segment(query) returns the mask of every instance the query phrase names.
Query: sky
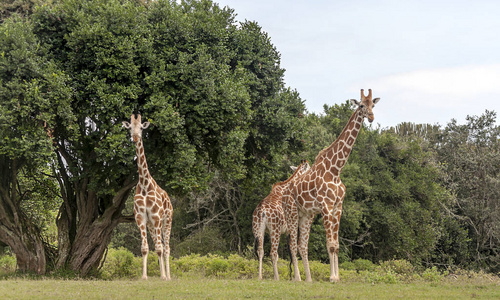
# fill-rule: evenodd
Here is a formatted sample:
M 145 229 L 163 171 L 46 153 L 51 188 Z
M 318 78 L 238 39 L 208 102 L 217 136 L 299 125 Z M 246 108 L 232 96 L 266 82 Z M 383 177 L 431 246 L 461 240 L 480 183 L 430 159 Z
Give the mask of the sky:
M 374 110 L 376 125 L 385 128 L 404 122 L 427 123 L 445 126 L 454 118 L 461 124 L 466 123 L 466 115 L 478 116 L 488 110 L 497 112 L 497 125 L 500 123 L 500 0 L 381 0 L 377 1 L 353 0 L 213 0 L 221 6 L 234 9 L 237 21 L 256 21 L 269 36 L 273 44 L 281 55 L 281 67 L 285 69 L 285 85 L 298 91 L 309 112 L 322 113 L 324 104 L 332 105 L 342 103 L 351 98 L 360 99 L 360 89 L 372 89 L 374 97 L 382 98 Z

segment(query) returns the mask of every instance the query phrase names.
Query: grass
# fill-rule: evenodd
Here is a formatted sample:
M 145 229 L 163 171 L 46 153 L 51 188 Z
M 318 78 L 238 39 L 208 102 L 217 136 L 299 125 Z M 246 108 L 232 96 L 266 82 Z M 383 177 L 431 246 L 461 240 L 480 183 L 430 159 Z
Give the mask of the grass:
M 328 281 L 330 273 L 329 265 L 314 261 L 310 261 L 313 283 L 289 281 L 288 262 L 280 260 L 279 264 L 280 282 L 272 280 L 273 275 L 270 259 L 265 260 L 263 281 L 257 280 L 258 261 L 254 259 L 235 255 L 224 257 L 212 254 L 204 256 L 195 254 L 171 260 L 172 281 L 167 282 L 159 280 L 159 269 L 156 255 L 148 255 L 148 281 L 139 280 L 142 272 L 142 259 L 123 249 L 111 249 L 104 265 L 97 279 L 79 279 L 75 273 L 56 272 L 43 276 L 15 273 L 15 258 L 0 258 L 0 299 L 165 299 L 169 298 L 178 299 L 500 299 L 500 275 L 461 269 L 440 270 L 435 267 L 424 269 L 417 269 L 406 260 L 392 260 L 375 264 L 367 260 L 359 259 L 341 264 L 340 273 L 341 282 L 333 284 Z M 303 278 L 304 274 L 302 264 L 298 264 Z
M 162 281 L 158 278 L 151 278 L 146 281 L 140 280 L 64 280 L 42 279 L 38 280 L 20 279 L 2 280 L 0 284 L 0 294 L 3 299 L 165 299 L 169 298 L 180 299 L 500 299 L 500 285 L 497 281 L 474 280 L 457 282 L 449 281 L 437 283 L 422 282 L 414 283 L 377 284 L 353 282 L 342 282 L 334 284 L 326 282 L 317 282 L 309 283 L 284 280 L 277 282 L 270 280 L 259 281 L 255 279 L 241 280 L 211 279 L 194 279 L 178 278 L 168 282 Z

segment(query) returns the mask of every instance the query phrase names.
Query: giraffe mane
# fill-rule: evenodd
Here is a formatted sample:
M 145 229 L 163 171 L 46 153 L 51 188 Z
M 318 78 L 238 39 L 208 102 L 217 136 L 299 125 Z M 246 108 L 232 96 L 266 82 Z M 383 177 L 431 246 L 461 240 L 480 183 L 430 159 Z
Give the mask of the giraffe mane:
M 292 179 L 296 177 L 300 169 L 303 168 L 304 164 L 309 163 L 306 161 L 302 163 L 301 163 L 290 177 L 284 181 L 278 182 L 274 184 L 273 183 L 273 188 L 277 185 L 284 185 L 289 183 Z
M 315 160 L 314 164 L 317 164 L 324 156 L 334 145 L 338 143 L 342 134 L 346 129 L 352 121 L 357 115 L 360 111 L 360 108 L 358 107 L 351 116 L 341 132 L 334 142 L 320 151 L 316 157 Z

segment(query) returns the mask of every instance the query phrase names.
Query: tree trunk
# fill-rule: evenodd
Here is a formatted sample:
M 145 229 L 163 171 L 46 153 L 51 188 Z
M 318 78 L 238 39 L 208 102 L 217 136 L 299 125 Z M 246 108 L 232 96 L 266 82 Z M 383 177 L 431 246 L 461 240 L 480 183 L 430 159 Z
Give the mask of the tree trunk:
M 18 269 L 22 272 L 33 272 L 39 274 L 44 274 L 46 270 L 46 252 L 41 237 L 39 228 L 33 225 L 29 219 L 25 217 L 20 208 L 17 198 L 17 192 L 16 188 L 17 182 L 18 162 L 15 160 L 3 159 L 0 170 L 4 175 L 0 183 L 0 240 L 4 243 L 8 245 L 16 256 Z
M 118 224 L 122 218 L 121 213 L 132 187 L 136 184 L 131 175 L 125 182 L 123 187 L 118 191 L 102 214 L 100 216 L 98 208 L 99 199 L 96 193 L 88 189 L 87 181 L 83 180 L 73 186 L 74 190 L 78 190 L 73 197 L 65 197 L 65 202 L 61 207 L 58 220 L 57 221 L 59 233 L 58 239 L 60 244 L 56 268 L 60 268 L 67 267 L 82 276 L 92 275 L 97 269 L 100 264 L 106 249 L 110 241 L 114 229 Z M 74 203 L 77 209 L 72 209 Z M 67 191 L 71 187 L 65 187 Z M 78 222 L 74 221 L 78 218 Z

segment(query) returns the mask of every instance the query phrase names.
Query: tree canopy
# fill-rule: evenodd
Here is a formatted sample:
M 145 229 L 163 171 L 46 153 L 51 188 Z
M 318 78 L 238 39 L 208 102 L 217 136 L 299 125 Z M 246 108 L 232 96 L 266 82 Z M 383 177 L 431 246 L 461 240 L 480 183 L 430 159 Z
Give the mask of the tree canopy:
M 195 1 L 71 0 L 38 1 L 23 0 L 3 2 L 0 29 L 0 240 L 16 253 L 18 269 L 42 274 L 52 270 L 71 269 L 83 276 L 97 271 L 109 243 L 134 248 L 132 229 L 122 225 L 132 221 L 130 196 L 137 181 L 135 150 L 121 122 L 137 112 L 153 124 L 144 133 L 144 144 L 150 172 L 158 183 L 170 194 L 174 208 L 172 239 L 174 257 L 192 251 L 243 251 L 252 244 L 251 215 L 258 202 L 268 194 L 273 183 L 288 178 L 289 165 L 296 165 L 302 159 L 313 161 L 318 152 L 335 140 L 353 111 L 348 102 L 325 107 L 323 114 L 308 113 L 298 92 L 284 84 L 284 70 L 280 63 L 280 54 L 265 31 L 255 21 L 235 22 L 235 11 L 208 0 Z M 470 266 L 495 271 L 499 269 L 498 237 L 499 177 L 499 129 L 494 112 L 487 111 L 483 116 L 470 116 L 465 126 L 452 121 L 445 127 L 404 123 L 390 130 L 364 126 L 342 175 L 347 190 L 340 230 L 342 260 L 365 258 L 375 261 L 402 257 L 416 264 Z M 315 220 L 310 241 L 310 257 L 327 260 L 321 221 Z

